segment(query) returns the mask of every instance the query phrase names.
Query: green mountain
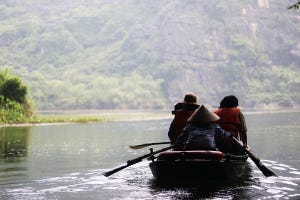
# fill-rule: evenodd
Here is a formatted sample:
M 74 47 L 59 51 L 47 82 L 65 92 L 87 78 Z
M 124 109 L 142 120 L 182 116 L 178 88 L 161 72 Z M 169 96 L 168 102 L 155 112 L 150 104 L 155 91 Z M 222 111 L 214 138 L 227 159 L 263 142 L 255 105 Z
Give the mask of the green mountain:
M 200 103 L 216 106 L 224 95 L 235 94 L 239 98 L 241 107 L 268 107 L 276 105 L 290 107 L 300 105 L 300 78 L 299 74 L 300 64 L 300 18 L 298 10 L 287 10 L 290 1 L 263 0 L 253 1 L 230 0 L 226 1 L 196 0 L 112 0 L 83 0 L 79 1 L 67 0 L 2 0 L 0 4 L 0 67 L 11 69 L 24 80 L 29 87 L 31 96 L 38 109 L 169 109 L 187 93 L 192 92 L 198 96 Z

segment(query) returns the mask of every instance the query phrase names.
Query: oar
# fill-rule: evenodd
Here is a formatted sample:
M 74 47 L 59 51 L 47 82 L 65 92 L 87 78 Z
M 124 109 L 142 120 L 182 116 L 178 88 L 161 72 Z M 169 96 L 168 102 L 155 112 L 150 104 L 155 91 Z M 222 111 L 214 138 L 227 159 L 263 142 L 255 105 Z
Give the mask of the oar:
M 260 160 L 260 159 L 253 155 L 252 152 L 251 152 L 245 147 L 234 137 L 232 137 L 236 143 L 237 144 L 248 154 L 251 159 L 255 164 L 262 172 L 266 177 L 273 176 L 277 176 L 277 175 L 265 166 Z
M 154 155 L 168 150 L 173 148 L 173 144 L 172 146 L 166 147 L 162 149 L 152 152 L 152 151 L 149 153 L 144 155 L 131 160 L 129 160 L 128 159 L 127 164 L 121 166 L 111 170 L 103 173 L 103 175 L 107 177 L 123 169 L 140 162 L 144 159 Z
M 132 149 L 139 149 L 150 146 L 154 145 L 167 144 L 171 144 L 171 142 L 159 142 L 155 143 L 148 143 L 136 145 L 130 145 L 129 147 Z

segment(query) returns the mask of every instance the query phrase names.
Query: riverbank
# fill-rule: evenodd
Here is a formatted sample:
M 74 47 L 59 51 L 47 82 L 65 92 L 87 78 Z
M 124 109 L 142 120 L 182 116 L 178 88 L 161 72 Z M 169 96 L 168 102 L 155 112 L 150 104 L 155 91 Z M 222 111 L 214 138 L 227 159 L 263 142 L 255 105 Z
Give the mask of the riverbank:
M 170 112 L 164 111 L 135 111 L 129 110 L 125 111 L 111 110 L 69 110 L 67 111 L 43 111 L 37 112 L 37 115 L 23 122 L 18 123 L 4 124 L 0 124 L 0 128 L 3 127 L 31 126 L 61 125 L 65 124 L 80 123 L 91 123 L 102 122 L 125 121 L 134 121 L 149 120 L 170 119 L 173 117 Z M 277 113 L 296 112 L 300 112 L 300 109 L 285 109 L 263 110 L 243 109 L 244 114 L 248 115 L 266 113 Z
M 91 123 L 101 122 L 124 121 L 150 120 L 171 118 L 171 114 L 168 112 L 164 112 L 160 111 L 158 112 L 150 111 L 152 112 L 146 111 L 101 111 L 101 112 L 93 110 L 92 111 L 82 110 L 77 110 L 73 111 L 46 111 L 38 112 L 36 116 L 29 119 L 23 122 L 18 123 L 4 124 L 0 124 L 0 127 L 4 127 L 27 126 L 36 126 L 53 125 L 57 125 L 77 123 Z

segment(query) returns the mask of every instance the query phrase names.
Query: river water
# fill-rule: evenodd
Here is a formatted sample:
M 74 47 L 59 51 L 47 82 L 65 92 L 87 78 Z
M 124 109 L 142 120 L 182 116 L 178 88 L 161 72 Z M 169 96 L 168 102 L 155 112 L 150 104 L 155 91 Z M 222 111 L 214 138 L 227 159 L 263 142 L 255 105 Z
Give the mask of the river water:
M 86 199 L 96 200 L 105 199 L 229 199 L 300 199 L 300 158 L 299 154 L 300 148 L 300 112 L 266 114 L 245 113 L 248 129 L 249 145 L 256 156 L 270 169 L 279 176 L 266 178 L 249 158 L 249 167 L 248 176 L 240 181 L 235 182 L 210 185 L 205 183 L 189 185 L 168 185 L 158 184 L 153 178 L 148 166 L 149 161 L 145 160 L 127 168 L 109 177 L 104 177 L 102 173 L 126 163 L 126 161 L 148 153 L 148 148 L 136 150 L 129 149 L 129 145 L 153 142 L 168 141 L 167 132 L 171 119 L 137 121 L 127 122 L 114 122 L 83 124 L 71 124 L 27 127 L 10 127 L 0 128 L 0 200 L 27 200 Z M 157 150 L 166 146 L 166 145 L 152 147 Z

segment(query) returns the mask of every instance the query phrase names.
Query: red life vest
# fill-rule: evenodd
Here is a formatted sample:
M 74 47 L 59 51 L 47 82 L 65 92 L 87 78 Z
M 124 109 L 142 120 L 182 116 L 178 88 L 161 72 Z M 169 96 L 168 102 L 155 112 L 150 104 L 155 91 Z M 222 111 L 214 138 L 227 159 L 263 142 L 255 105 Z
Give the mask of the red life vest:
M 171 141 L 171 142 L 175 142 L 177 138 L 181 133 L 182 131 L 188 123 L 188 121 L 189 117 L 195 112 L 191 110 L 175 110 L 174 112 L 175 116 L 170 126 L 169 130 L 168 135 Z
M 238 116 L 240 109 L 238 108 L 222 108 L 214 111 L 214 113 L 218 115 L 220 118 L 217 122 L 223 130 L 231 132 L 235 137 L 238 137 L 239 126 L 240 122 Z

